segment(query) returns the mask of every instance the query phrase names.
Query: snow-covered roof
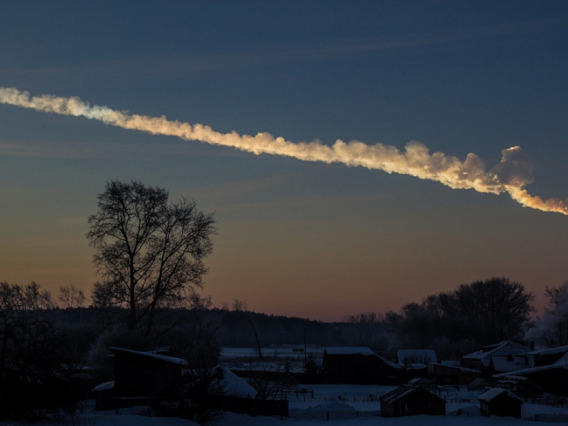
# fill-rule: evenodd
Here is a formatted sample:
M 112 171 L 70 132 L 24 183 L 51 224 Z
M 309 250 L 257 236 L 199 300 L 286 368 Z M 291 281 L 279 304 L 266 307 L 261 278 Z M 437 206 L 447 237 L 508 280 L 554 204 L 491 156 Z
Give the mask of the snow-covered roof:
M 91 390 L 94 392 L 99 392 L 114 389 L 115 382 L 114 381 L 110 381 L 102 383 L 96 386 Z
M 417 388 L 413 386 L 406 385 L 402 385 L 391 391 L 381 396 L 380 399 L 381 403 L 389 404 L 415 391 Z
M 523 345 L 510 341 L 504 341 L 499 343 L 483 347 L 482 349 L 466 355 L 462 358 L 471 359 L 481 359 L 497 356 L 503 355 L 504 356 L 512 354 L 514 355 L 527 354 L 530 349 Z
M 522 402 L 522 400 L 517 396 L 511 392 L 505 389 L 501 388 L 492 388 L 487 391 L 479 396 L 478 398 L 480 401 L 484 401 L 489 402 L 502 395 L 505 394 L 511 398 L 517 399 L 518 400 Z
M 270 357 L 279 358 L 294 358 L 303 359 L 305 355 L 322 356 L 323 354 L 323 347 L 317 346 L 285 345 L 287 346 L 277 346 L 261 347 L 262 356 L 266 358 Z M 220 354 L 220 359 L 230 359 L 245 358 L 250 359 L 259 357 L 258 348 L 256 347 L 222 347 Z
M 437 366 L 441 366 L 448 369 L 458 370 L 459 371 L 464 372 L 479 373 L 479 371 L 474 369 L 463 367 L 459 365 L 455 365 L 454 363 L 450 363 L 442 362 L 440 363 L 429 363 L 432 365 Z
M 154 359 L 173 364 L 182 366 L 186 368 L 189 364 L 185 359 L 169 356 L 149 351 L 138 351 L 122 348 L 114 347 L 110 347 L 109 350 L 116 353 L 117 352 L 127 353 Z
M 434 383 L 432 379 L 424 377 L 417 377 L 408 381 L 408 385 L 414 386 L 425 385 L 433 385 Z
M 435 351 L 430 349 L 402 349 L 397 351 L 397 359 L 399 364 L 406 364 L 419 363 L 424 364 L 437 362 L 437 356 Z
M 529 355 L 544 355 L 560 353 L 564 352 L 568 353 L 568 345 L 564 345 L 562 346 L 558 346 L 556 347 L 543 349 L 529 352 Z
M 219 392 L 224 395 L 245 398 L 255 398 L 258 391 L 242 378 L 238 376 L 224 366 L 217 366 L 214 372 L 215 376 L 222 376 L 215 380 L 213 388 L 218 388 Z
M 414 392 L 420 392 L 426 395 L 427 394 L 434 398 L 441 400 L 443 399 L 423 388 L 418 386 L 405 385 L 401 385 L 393 390 L 384 394 L 379 398 L 380 402 L 386 404 L 390 404 Z
M 363 346 L 364 347 L 346 346 L 344 347 L 328 347 L 325 349 L 328 355 L 356 355 L 371 356 L 376 354 L 371 348 Z
M 556 361 L 553 365 L 568 365 L 568 353 L 567 353 L 564 355 Z
M 507 356 L 496 356 L 491 358 L 491 362 L 495 371 L 498 372 L 509 372 L 517 370 L 528 367 L 526 360 L 526 358 L 522 357 L 514 356 L 512 360 Z
M 527 368 L 513 371 L 505 373 L 496 374 L 492 377 L 498 378 L 514 376 L 523 376 L 535 373 L 549 370 L 560 369 L 568 369 L 568 365 L 566 363 L 560 364 L 558 362 L 553 364 L 543 366 Z

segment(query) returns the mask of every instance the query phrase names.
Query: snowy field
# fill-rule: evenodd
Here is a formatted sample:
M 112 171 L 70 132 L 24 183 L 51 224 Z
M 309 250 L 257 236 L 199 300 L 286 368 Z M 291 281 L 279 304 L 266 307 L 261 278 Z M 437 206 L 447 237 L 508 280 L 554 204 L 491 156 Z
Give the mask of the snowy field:
M 541 425 L 553 425 L 568 424 L 568 407 L 554 407 L 523 403 L 522 419 L 515 419 L 511 417 L 484 417 L 475 414 L 476 409 L 470 410 L 473 415 L 456 415 L 458 408 L 467 411 L 477 405 L 477 397 L 480 393 L 472 393 L 465 390 L 449 390 L 444 397 L 447 401 L 446 416 L 409 416 L 398 418 L 380 418 L 378 397 L 394 388 L 392 387 L 371 385 L 367 386 L 353 385 L 304 385 L 303 387 L 314 391 L 313 399 L 310 395 L 290 396 L 289 418 L 269 417 L 252 417 L 240 414 L 225 413 L 207 424 L 213 426 L 287 426 L 368 426 L 372 425 L 393 426 L 456 426 Z M 84 413 L 60 423 L 33 423 L 37 425 L 62 425 L 67 424 L 81 426 L 118 426 L 122 425 L 145 426 L 197 426 L 194 422 L 176 418 L 151 417 L 138 414 L 148 409 L 140 408 L 124 410 L 119 413 L 111 412 L 96 412 L 88 405 Z M 0 426 L 22 425 L 24 423 L 8 423 L 0 421 Z

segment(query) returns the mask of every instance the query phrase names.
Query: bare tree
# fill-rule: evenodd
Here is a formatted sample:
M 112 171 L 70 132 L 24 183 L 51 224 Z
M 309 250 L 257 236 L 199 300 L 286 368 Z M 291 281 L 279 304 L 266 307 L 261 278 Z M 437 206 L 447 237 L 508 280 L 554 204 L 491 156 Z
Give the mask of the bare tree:
M 88 218 L 90 228 L 87 237 L 96 251 L 93 259 L 99 274 L 105 281 L 94 286 L 93 300 L 105 300 L 106 304 L 128 308 L 127 327 L 131 330 L 144 323 L 149 333 L 157 308 L 179 303 L 192 295 L 196 287 L 202 286 L 202 277 L 206 271 L 203 260 L 212 250 L 211 236 L 215 231 L 213 214 L 205 214 L 198 210 L 195 203 L 182 199 L 175 203 L 168 202 L 169 194 L 165 189 L 147 186 L 137 181 L 127 183 L 109 181 L 104 191 L 98 197 L 98 212 Z
M 79 308 L 84 306 L 85 298 L 84 292 L 80 289 L 78 289 L 73 286 L 65 286 L 60 288 L 58 298 L 60 305 L 63 309 L 74 308 Z
M 39 284 L 32 282 L 25 286 L 1 281 L 0 286 L 0 380 L 4 379 L 7 374 L 16 374 L 24 376 L 33 365 L 40 353 L 44 356 L 48 351 L 44 350 L 51 341 L 51 337 L 53 329 L 52 325 L 48 319 L 46 313 L 55 306 L 52 300 L 50 293 L 40 288 Z
M 549 307 L 551 308 L 545 310 L 551 318 L 552 325 L 551 330 L 558 345 L 564 345 L 568 343 L 568 281 L 557 287 L 550 287 L 546 286 L 545 293 Z
M 77 347 L 81 344 L 77 341 L 86 335 L 83 330 L 78 334 L 73 334 L 70 329 L 61 327 L 55 302 L 48 291 L 42 289 L 39 284 L 32 282 L 27 285 L 11 284 L 7 282 L 0 282 L 0 418 L 14 418 L 28 414 L 36 416 L 41 412 L 46 413 L 52 411 L 61 414 L 61 408 L 68 414 L 74 411 L 80 394 L 73 381 L 73 366 L 80 362 L 80 356 Z
M 385 337 L 383 331 L 384 315 L 372 312 L 371 312 L 348 316 L 344 320 L 349 326 L 349 336 L 352 340 L 349 343 L 359 346 L 368 346 L 376 350 L 381 346 Z

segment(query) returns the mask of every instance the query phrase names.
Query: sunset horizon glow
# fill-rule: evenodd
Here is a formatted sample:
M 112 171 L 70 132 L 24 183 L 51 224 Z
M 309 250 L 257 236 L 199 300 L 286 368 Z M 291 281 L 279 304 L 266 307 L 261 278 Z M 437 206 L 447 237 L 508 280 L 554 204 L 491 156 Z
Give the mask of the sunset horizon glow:
M 545 308 L 545 287 L 557 287 L 567 280 L 566 262 L 568 179 L 568 79 L 568 3 L 560 1 L 422 2 L 312 0 L 308 2 L 261 1 L 171 2 L 59 2 L 5 2 L 0 5 L 0 237 L 0 281 L 23 284 L 35 281 L 55 295 L 62 286 L 74 286 L 89 294 L 97 279 L 87 238 L 89 216 L 96 212 L 98 196 L 109 181 L 138 182 L 168 190 L 172 201 L 185 197 L 216 217 L 217 229 L 201 293 L 219 307 L 241 299 L 255 312 L 333 321 L 364 312 L 384 313 L 473 281 L 502 277 L 521 283 L 534 295 L 538 312 Z

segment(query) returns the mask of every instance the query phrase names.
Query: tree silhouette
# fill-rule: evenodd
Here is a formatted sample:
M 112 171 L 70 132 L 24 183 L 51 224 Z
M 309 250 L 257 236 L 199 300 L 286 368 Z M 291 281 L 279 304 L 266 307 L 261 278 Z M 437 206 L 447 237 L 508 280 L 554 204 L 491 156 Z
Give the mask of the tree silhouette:
M 193 294 L 196 287 L 202 286 L 202 277 L 206 271 L 203 260 L 212 250 L 211 236 L 215 231 L 213 214 L 205 214 L 198 210 L 195 203 L 182 199 L 174 203 L 168 201 L 169 195 L 165 189 L 147 186 L 137 181 L 129 182 L 109 181 L 104 191 L 98 197 L 98 212 L 88 218 L 90 229 L 87 235 L 91 245 L 96 249 L 93 260 L 99 274 L 105 280 L 96 284 L 93 291 L 93 301 L 104 300 L 107 305 L 126 307 L 128 311 L 127 326 L 130 331 L 144 324 L 149 334 L 157 308 L 181 303 Z

